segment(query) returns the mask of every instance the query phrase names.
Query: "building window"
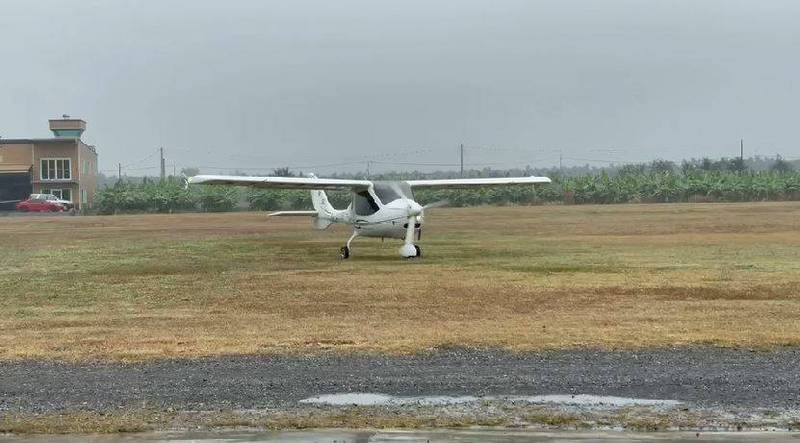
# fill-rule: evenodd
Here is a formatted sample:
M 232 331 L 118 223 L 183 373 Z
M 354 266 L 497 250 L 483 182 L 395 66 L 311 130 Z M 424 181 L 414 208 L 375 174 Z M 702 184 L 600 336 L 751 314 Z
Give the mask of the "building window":
M 43 188 L 41 191 L 42 194 L 50 194 L 56 196 L 58 199 L 72 202 L 71 193 L 71 189 L 51 189 Z
M 42 180 L 67 180 L 71 178 L 71 159 L 67 158 L 62 159 L 41 159 L 40 175 Z
M 54 128 L 53 132 L 56 138 L 58 137 L 80 138 L 81 134 L 82 134 L 83 130 L 79 129 L 61 129 L 55 130 Z
M 81 189 L 81 203 L 83 204 L 87 204 L 88 202 L 88 194 L 86 190 L 85 189 Z

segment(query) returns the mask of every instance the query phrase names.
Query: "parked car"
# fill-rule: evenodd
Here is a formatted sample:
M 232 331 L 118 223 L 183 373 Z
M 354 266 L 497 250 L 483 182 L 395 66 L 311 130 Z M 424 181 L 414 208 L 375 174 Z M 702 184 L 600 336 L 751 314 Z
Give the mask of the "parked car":
M 49 194 L 32 194 L 28 199 L 21 202 L 16 205 L 17 210 L 25 212 L 60 212 L 70 210 L 74 207 L 71 202 L 58 199 L 55 195 Z
M 71 201 L 62 199 L 55 195 L 51 194 L 39 194 L 44 196 L 48 201 L 55 201 L 63 205 L 69 210 L 73 209 L 74 205 Z

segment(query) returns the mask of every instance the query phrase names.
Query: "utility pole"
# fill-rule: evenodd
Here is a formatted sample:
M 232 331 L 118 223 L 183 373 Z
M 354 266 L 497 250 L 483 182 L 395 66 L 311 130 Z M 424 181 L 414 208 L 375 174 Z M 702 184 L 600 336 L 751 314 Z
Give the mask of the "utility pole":
M 118 180 L 121 181 L 121 174 L 122 168 L 121 163 L 118 163 Z
M 564 176 L 563 175 L 563 150 L 559 150 L 559 169 L 560 175 Z
M 165 180 L 166 173 L 165 172 L 164 148 L 162 146 L 160 149 L 160 178 L 162 182 Z
M 366 164 L 366 175 L 368 179 L 370 176 L 370 161 L 367 161 Z
M 463 177 L 464 173 L 464 147 L 463 143 L 461 144 L 460 145 L 460 176 Z
M 744 138 L 740 139 L 740 160 L 742 164 L 743 165 L 744 165 L 743 160 L 743 139 Z

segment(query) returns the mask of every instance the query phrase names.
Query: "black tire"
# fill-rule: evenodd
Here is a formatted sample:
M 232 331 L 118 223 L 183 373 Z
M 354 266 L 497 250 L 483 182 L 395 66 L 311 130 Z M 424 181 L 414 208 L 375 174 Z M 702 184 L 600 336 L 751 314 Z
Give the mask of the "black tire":
M 350 250 L 347 246 L 343 246 L 340 250 L 340 255 L 342 259 L 348 259 L 350 255 Z
M 416 256 L 417 258 L 421 258 L 422 256 L 422 251 L 420 247 L 416 245 L 414 245 L 416 252 Z

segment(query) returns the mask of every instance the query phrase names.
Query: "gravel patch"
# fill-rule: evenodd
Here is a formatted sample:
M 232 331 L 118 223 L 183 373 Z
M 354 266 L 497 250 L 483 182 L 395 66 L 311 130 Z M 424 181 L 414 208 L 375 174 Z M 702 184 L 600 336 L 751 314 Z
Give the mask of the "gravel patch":
M 308 356 L 243 356 L 182 360 L 165 360 L 131 364 L 121 363 L 71 363 L 40 361 L 0 362 L 0 410 L 30 413 L 41 413 L 75 409 L 101 411 L 127 407 L 158 408 L 180 410 L 247 410 L 260 409 L 283 410 L 299 407 L 300 400 L 328 394 L 349 393 L 375 393 L 398 397 L 453 396 L 495 397 L 500 396 L 585 395 L 670 400 L 701 408 L 736 408 L 800 410 L 800 348 L 782 348 L 760 351 L 705 347 L 615 351 L 597 350 L 575 350 L 529 353 L 514 353 L 498 350 L 447 349 L 409 356 L 353 355 L 339 354 Z

